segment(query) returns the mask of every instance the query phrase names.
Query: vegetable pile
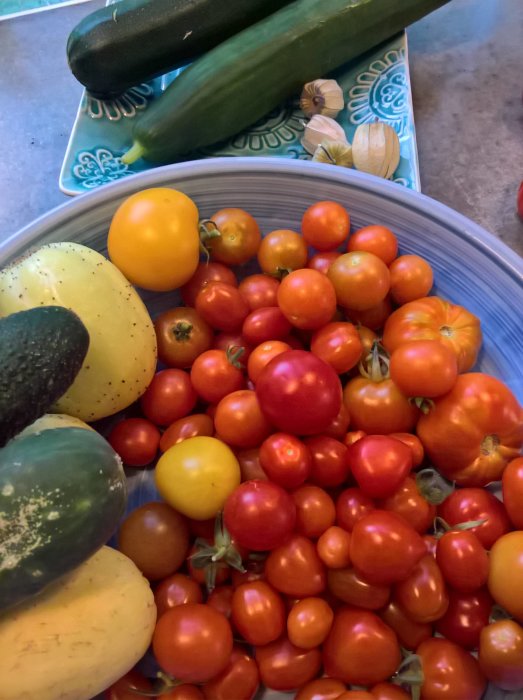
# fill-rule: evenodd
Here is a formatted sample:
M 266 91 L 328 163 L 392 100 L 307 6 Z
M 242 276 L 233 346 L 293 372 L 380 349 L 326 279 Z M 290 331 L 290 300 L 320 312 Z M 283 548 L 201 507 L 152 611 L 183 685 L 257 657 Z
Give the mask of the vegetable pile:
M 115 211 L 107 237 L 109 261 L 79 245 L 52 243 L 0 272 L 0 313 L 5 316 L 50 303 L 70 308 L 88 331 L 89 347 L 70 369 L 64 395 L 50 397 L 40 410 L 68 411 L 59 420 L 46 415 L 34 424 L 34 405 L 27 413 L 23 431 L 0 449 L 0 591 L 17 591 L 16 599 L 2 598 L 0 674 L 8 700 L 56 700 L 58 687 L 66 699 L 87 700 L 106 688 L 107 700 L 127 700 L 144 695 L 181 700 L 252 700 L 260 687 L 295 693 L 297 700 L 402 700 L 411 696 L 431 700 L 480 700 L 489 680 L 504 690 L 523 689 L 523 456 L 523 410 L 506 384 L 474 369 L 482 339 L 480 320 L 465 308 L 432 294 L 433 272 L 427 260 L 399 249 L 396 235 L 382 223 L 351 231 L 350 213 L 337 201 L 312 201 L 293 230 L 262 231 L 250 212 L 226 207 L 204 219 L 189 196 L 169 188 L 153 188 L 132 195 Z M 122 462 L 128 474 L 153 473 L 158 496 L 124 513 L 126 488 Z M 163 311 L 151 320 L 133 285 L 164 295 Z M 36 368 L 24 362 L 26 375 L 68 360 L 42 348 Z M 102 546 L 115 534 L 115 548 Z M 33 661 L 35 673 L 22 672 Z

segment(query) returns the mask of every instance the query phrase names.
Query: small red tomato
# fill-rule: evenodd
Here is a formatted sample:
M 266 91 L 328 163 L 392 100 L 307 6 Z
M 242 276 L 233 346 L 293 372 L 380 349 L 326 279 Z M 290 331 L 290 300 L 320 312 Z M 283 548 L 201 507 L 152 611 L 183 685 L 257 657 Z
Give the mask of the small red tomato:
M 346 209 L 339 203 L 325 200 L 317 202 L 309 206 L 303 215 L 301 223 L 301 232 L 306 243 L 320 251 L 329 251 L 335 249 L 345 241 L 350 232 L 350 216 Z
M 396 433 L 391 433 L 388 435 L 405 443 L 411 448 L 413 460 L 413 469 L 421 465 L 424 459 L 424 450 L 423 445 L 418 437 L 412 433 L 407 433 L 400 432 Z
M 277 306 L 276 296 L 279 285 L 279 281 L 273 277 L 263 274 L 253 274 L 244 278 L 240 283 L 238 288 L 244 300 L 248 305 L 251 311 L 264 307 Z
M 476 535 L 470 530 L 461 531 L 457 530 L 445 532 L 438 541 L 436 551 L 436 559 L 445 579 L 450 586 L 459 591 L 464 593 L 476 591 L 487 583 L 489 571 L 489 559 L 488 554 Z
M 333 262 L 342 254 L 338 251 L 325 251 L 323 252 L 319 252 L 312 256 L 307 263 L 307 267 L 311 269 L 317 270 L 323 274 L 327 274 L 328 270 Z
M 255 656 L 259 669 L 261 681 L 265 687 L 273 690 L 290 691 L 298 688 L 315 677 L 321 668 L 321 653 L 319 649 L 301 649 L 295 646 L 285 637 L 281 638 L 269 644 L 256 648 Z
M 409 447 L 400 441 L 385 435 L 367 435 L 347 448 L 347 462 L 358 485 L 364 494 L 371 498 L 387 498 L 392 496 L 409 474 L 412 468 L 412 453 Z
M 190 373 L 190 378 L 193 386 L 197 393 L 203 400 L 215 404 L 230 393 L 243 389 L 246 384 L 241 362 L 241 355 L 238 356 L 239 349 L 232 351 L 226 351 L 219 349 L 212 349 L 203 353 L 194 361 Z
M 214 608 L 228 619 L 231 617 L 232 607 L 232 600 L 234 589 L 232 585 L 219 585 L 208 595 L 206 604 Z
M 481 669 L 488 679 L 499 688 L 509 691 L 517 691 L 523 689 L 523 627 L 513 620 L 504 619 L 485 626 L 481 632 L 479 647 L 479 663 Z
M 282 597 L 268 583 L 260 580 L 245 583 L 235 588 L 232 598 L 232 623 L 241 636 L 251 645 L 263 645 L 273 641 L 280 637 L 285 629 L 285 607 Z
M 370 583 L 360 574 L 353 568 L 345 568 L 341 569 L 329 570 L 327 575 L 328 585 L 328 590 L 338 599 L 354 607 L 372 610 L 378 610 L 384 607 L 387 603 L 390 597 L 390 587 L 386 585 Z
M 335 511 L 335 505 L 332 499 L 326 491 L 319 487 L 311 484 L 305 484 L 294 490 L 291 495 L 296 507 L 296 523 L 295 530 L 309 538 L 316 539 L 330 527 L 334 524 L 336 512 Z
M 523 529 L 523 457 L 517 457 L 508 464 L 503 472 L 502 481 L 503 502 L 508 515 L 514 527 L 518 529 Z
M 346 689 L 345 684 L 338 680 L 325 677 L 313 680 L 301 686 L 293 700 L 336 700 Z
M 162 693 L 162 700 L 205 700 L 205 696 L 198 686 L 191 684 L 185 684 L 185 683 L 175 687 L 166 693 Z M 135 697 L 129 700 L 136 700 L 136 695 Z
M 359 229 L 353 233 L 349 239 L 347 248 L 348 252 L 359 251 L 364 251 L 372 253 L 381 258 L 386 265 L 390 265 L 397 255 L 398 251 L 398 243 L 397 238 L 393 232 L 384 226 L 378 225 L 370 225 Z
M 186 284 L 181 287 L 181 296 L 186 307 L 194 307 L 196 298 L 200 290 L 212 282 L 221 282 L 235 286 L 238 284 L 234 272 L 227 266 L 218 262 L 211 261 L 204 263 L 200 263 L 191 279 Z
M 287 631 L 290 642 L 299 648 L 312 649 L 319 646 L 323 643 L 329 632 L 333 622 L 334 614 L 331 608 L 325 600 L 321 598 L 311 597 L 301 599 L 295 603 L 288 614 L 287 623 Z
M 221 399 L 217 406 L 214 421 L 215 428 L 221 440 L 231 446 L 244 449 L 258 447 L 267 437 L 271 431 L 271 426 L 261 410 L 256 393 L 250 390 L 240 390 L 231 393 Z
M 310 452 L 304 443 L 295 436 L 284 433 L 273 433 L 262 443 L 259 453 L 260 465 L 270 480 L 287 489 L 295 488 L 303 484 L 310 474 L 312 463 L 312 458 Z
M 289 322 L 297 328 L 305 330 L 315 330 L 322 327 L 332 319 L 336 311 L 336 295 L 333 285 L 327 276 L 313 269 L 303 268 L 292 272 L 283 278 L 278 290 L 277 299 L 279 307 Z
M 276 306 L 264 307 L 251 311 L 244 321 L 242 327 L 242 335 L 248 343 L 254 346 L 273 340 L 281 340 L 286 338 L 289 334 L 292 326 L 280 309 Z
M 292 597 L 300 598 L 319 595 L 326 588 L 326 570 L 318 555 L 314 544 L 307 538 L 301 535 L 292 535 L 281 545 L 271 551 L 265 563 L 265 573 L 267 581 L 280 592 Z
M 154 319 L 154 323 L 158 347 L 158 359 L 169 367 L 176 367 L 181 369 L 189 368 L 196 357 L 212 346 L 213 334 L 210 327 L 198 314 L 192 307 L 175 307 L 164 312 Z
M 319 435 L 307 438 L 303 441 L 310 453 L 312 458 L 310 476 L 310 481 L 319 486 L 326 488 L 332 488 L 343 485 L 346 481 L 349 473 L 349 466 L 347 458 L 348 448 L 344 443 L 331 437 L 324 435 Z
M 323 431 L 323 434 L 329 437 L 339 440 L 345 444 L 344 440 L 350 423 L 350 416 L 344 404 L 343 403 L 338 414 L 327 428 L 327 429 Z
M 259 458 L 259 448 L 250 448 L 252 449 L 239 450 L 235 453 L 240 466 L 241 476 L 241 482 L 256 480 L 268 480 L 268 477 L 261 466 Z
M 438 508 L 438 514 L 451 526 L 470 521 L 484 521 L 482 524 L 468 530 L 476 535 L 485 549 L 490 549 L 497 540 L 511 529 L 511 525 L 503 503 L 493 494 L 484 488 L 474 487 L 468 487 L 458 489 L 451 493 Z
M 317 542 L 317 552 L 319 557 L 328 569 L 332 569 L 347 568 L 350 564 L 350 533 L 340 527 L 333 525 L 326 529 L 320 536 Z
M 215 212 L 210 218 L 208 229 L 203 221 L 199 228 L 206 230 L 201 235 L 202 242 L 210 252 L 212 258 L 226 265 L 240 265 L 245 263 L 255 256 L 261 241 L 261 233 L 257 221 L 245 210 L 238 208 L 225 208 Z M 205 232 L 209 233 L 205 237 Z
M 343 439 L 344 444 L 348 447 L 363 437 L 368 433 L 362 430 L 353 430 L 355 431 L 350 431 L 346 433 Z M 350 420 L 350 413 L 349 418 Z
M 402 646 L 409 650 L 414 650 L 426 639 L 431 638 L 433 631 L 431 623 L 418 623 L 413 621 L 405 612 L 393 597 L 386 606 L 379 613 L 381 618 L 395 631 Z
M 435 624 L 436 631 L 443 636 L 462 647 L 470 650 L 478 648 L 481 631 L 488 624 L 494 602 L 487 589 L 483 588 L 472 593 L 462 593 L 452 590 L 448 590 L 449 604 L 446 612 Z
M 151 463 L 156 456 L 160 442 L 160 433 L 157 427 L 151 421 L 140 418 L 127 418 L 116 424 L 109 434 L 107 440 L 120 457 L 126 466 L 135 467 L 142 467 Z
M 171 608 L 180 605 L 191 603 L 201 603 L 203 599 L 202 591 L 198 583 L 184 574 L 176 573 L 160 582 L 154 591 L 155 602 L 157 607 L 158 617 Z
M 375 503 L 358 488 L 351 487 L 342 491 L 339 495 L 336 502 L 336 524 L 350 533 L 358 521 L 376 508 Z
M 423 535 L 430 528 L 434 521 L 436 514 L 436 507 L 428 502 L 422 495 L 419 490 L 415 479 L 411 477 L 407 477 L 392 495 L 388 498 L 383 500 L 378 504 L 381 509 L 387 510 L 395 513 L 401 517 L 413 527 L 419 534 Z
M 369 308 L 361 310 L 357 309 L 345 308 L 345 312 L 348 319 L 354 324 L 358 326 L 364 326 L 375 331 L 382 329 L 386 321 L 393 311 L 392 303 L 389 296 L 387 296 L 375 305 Z
M 425 700 L 481 700 L 486 687 L 486 680 L 476 659 L 468 652 L 459 646 L 445 639 L 435 637 L 423 641 L 416 650 L 416 654 L 420 657 L 424 679 L 421 689 L 421 697 Z
M 234 646 L 228 666 L 217 676 L 203 686 L 203 693 L 206 700 L 241 700 L 253 700 L 259 686 L 259 671 L 255 660 L 240 646 Z
M 154 376 L 152 381 L 140 401 L 141 408 L 145 416 L 154 423 L 160 426 L 167 426 L 179 419 L 188 415 L 193 409 L 198 398 L 188 373 L 180 369 L 170 368 L 157 372 Z
M 254 384 L 257 382 L 258 378 L 265 367 L 274 357 L 292 348 L 287 342 L 279 340 L 269 340 L 258 345 L 254 348 L 249 356 L 247 364 L 247 370 L 249 378 Z
M 296 508 L 290 495 L 278 485 L 267 481 L 256 480 L 242 483 L 227 498 L 224 509 L 224 522 L 227 529 L 235 541 L 241 546 L 253 551 L 267 551 L 279 546 L 286 540 L 294 528 L 296 519 Z
M 159 447 L 162 453 L 174 445 L 186 439 L 198 436 L 207 436 L 212 437 L 214 434 L 214 423 L 211 417 L 206 414 L 192 414 L 174 422 L 165 430 L 160 439 Z
M 411 700 L 411 695 L 405 690 L 396 684 L 387 682 L 383 682 L 375 685 L 369 690 L 374 700 Z
M 103 696 L 104 700 L 135 700 L 138 696 L 137 691 L 152 691 L 152 686 L 149 680 L 144 677 L 136 670 L 131 670 L 107 689 Z
M 391 378 L 405 396 L 435 398 L 449 392 L 456 382 L 458 375 L 458 361 L 455 353 L 451 348 L 436 340 L 429 339 L 406 342 L 395 348 L 391 355 L 389 369 Z
M 241 332 L 220 332 L 215 335 L 213 347 L 215 349 L 223 350 L 230 356 L 236 356 L 238 364 L 245 367 L 248 361 L 252 348 L 246 341 L 241 334 Z
M 228 331 L 236 331 L 241 327 L 249 312 L 249 308 L 235 285 L 219 282 L 211 282 L 202 289 L 198 294 L 195 301 L 195 308 L 199 315 L 215 330 Z
M 330 322 L 318 329 L 314 334 L 311 340 L 311 352 L 325 361 L 339 374 L 346 373 L 357 365 L 361 357 L 363 346 L 357 328 L 353 324 L 345 322 Z
M 443 576 L 433 556 L 426 554 L 413 568 L 408 577 L 397 583 L 395 587 L 395 598 L 406 613 L 414 622 L 423 623 L 433 622 L 441 618 L 447 610 L 449 605 L 449 597 Z

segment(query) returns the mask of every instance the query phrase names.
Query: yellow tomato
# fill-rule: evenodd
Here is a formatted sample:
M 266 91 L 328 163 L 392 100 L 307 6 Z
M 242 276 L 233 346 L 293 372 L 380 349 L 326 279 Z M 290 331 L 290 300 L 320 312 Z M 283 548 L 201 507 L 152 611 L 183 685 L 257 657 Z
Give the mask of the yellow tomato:
M 240 469 L 238 461 L 230 448 L 218 439 L 212 437 L 198 436 L 183 441 L 169 448 L 158 461 L 155 472 L 155 480 L 158 491 L 167 503 L 181 513 L 195 520 L 205 520 L 214 517 L 222 508 L 228 496 L 240 484 Z
M 155 291 L 168 291 L 179 288 L 191 278 L 199 262 L 199 232 L 198 227 L 199 217 L 196 205 L 186 194 L 170 188 L 150 188 L 136 193 L 125 200 L 119 207 L 112 218 L 108 236 L 108 251 L 110 259 L 120 270 L 130 282 L 144 289 Z

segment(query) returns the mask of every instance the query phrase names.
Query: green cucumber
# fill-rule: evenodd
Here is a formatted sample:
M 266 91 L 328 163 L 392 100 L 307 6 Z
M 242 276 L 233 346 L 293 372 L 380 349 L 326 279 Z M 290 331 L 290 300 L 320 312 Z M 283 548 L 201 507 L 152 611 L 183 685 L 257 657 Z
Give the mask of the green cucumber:
M 170 162 L 195 150 L 228 138 L 251 125 L 293 94 L 299 95 L 305 82 L 325 77 L 331 71 L 397 33 L 413 22 L 446 3 L 449 0 L 296 0 L 291 4 L 227 40 L 197 60 L 179 75 L 159 98 L 137 119 L 133 128 L 133 146 L 121 159 L 129 164 L 141 157 L 156 163 Z
M 41 306 L 11 314 L 0 319 L 0 447 L 24 428 L 45 413 L 71 386 L 83 363 L 89 346 L 89 334 L 80 318 L 73 312 L 61 306 Z
M 0 452 L 0 609 L 8 608 L 38 593 L 86 560 L 112 536 L 124 511 L 126 503 L 126 482 L 121 460 L 103 437 L 95 431 L 78 428 L 55 428 L 10 441 Z
M 103 97 L 114 96 L 139 83 L 184 65 L 230 36 L 288 4 L 291 0 L 121 0 L 91 13 L 81 20 L 69 35 L 67 46 L 68 63 L 73 74 L 93 95 Z

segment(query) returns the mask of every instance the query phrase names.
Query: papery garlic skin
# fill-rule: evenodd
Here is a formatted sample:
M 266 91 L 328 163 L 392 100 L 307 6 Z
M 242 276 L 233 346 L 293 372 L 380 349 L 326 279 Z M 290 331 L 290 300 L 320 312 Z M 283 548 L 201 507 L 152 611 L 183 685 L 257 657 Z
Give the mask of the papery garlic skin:
M 316 162 L 327 163 L 343 167 L 351 168 L 353 164 L 351 145 L 344 141 L 335 141 L 325 139 L 315 150 L 312 160 Z
M 316 114 L 322 115 L 335 118 L 344 107 L 344 98 L 341 86 L 333 79 L 318 79 L 304 85 L 300 99 L 300 107 L 307 117 L 311 117 Z
M 355 132 L 352 143 L 352 154 L 354 167 L 358 170 L 388 179 L 392 177 L 400 162 L 400 145 L 399 138 L 394 128 L 383 122 L 377 121 L 373 123 L 359 125 Z
M 310 121 L 306 124 L 301 143 L 303 147 L 309 154 L 313 155 L 317 147 L 326 139 L 336 141 L 340 141 L 348 143 L 344 129 L 332 118 L 321 115 L 314 115 Z

